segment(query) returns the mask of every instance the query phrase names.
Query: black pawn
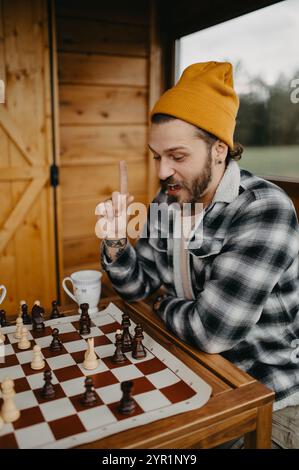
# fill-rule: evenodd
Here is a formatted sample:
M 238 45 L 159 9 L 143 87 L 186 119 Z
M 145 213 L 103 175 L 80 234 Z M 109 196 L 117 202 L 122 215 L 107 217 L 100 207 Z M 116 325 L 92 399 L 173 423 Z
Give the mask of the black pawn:
M 53 300 L 52 303 L 52 308 L 50 316 L 50 319 L 56 319 L 61 317 L 62 316 L 59 311 L 58 304 L 56 300 Z
M 121 399 L 119 404 L 118 411 L 122 414 L 130 414 L 134 412 L 136 406 L 134 401 L 132 397 L 133 381 L 125 381 L 121 383 L 121 389 L 123 393 L 123 395 Z
M 123 331 L 122 338 L 122 350 L 123 352 L 127 352 L 132 351 L 132 337 L 130 333 L 129 328 L 131 324 L 130 322 L 129 315 L 125 313 L 122 316 L 122 322 L 121 327 Z
M 51 381 L 52 379 L 52 374 L 50 370 L 46 370 L 44 373 L 44 379 L 45 383 L 40 392 L 42 398 L 46 399 L 50 399 L 55 397 L 55 393 L 56 393 L 53 385 Z
M 22 315 L 23 324 L 30 324 L 32 323 L 31 318 L 28 312 L 28 305 L 25 303 L 21 305 Z
M 143 338 L 144 340 L 143 332 L 142 328 L 140 324 L 137 324 L 135 328 L 135 335 L 133 340 L 133 344 L 132 357 L 136 359 L 141 359 L 145 357 L 146 357 L 146 351 L 142 343 Z
M 126 361 L 126 358 L 122 351 L 122 334 L 117 332 L 115 337 L 116 341 L 115 343 L 116 349 L 114 355 L 112 358 L 112 360 L 113 362 L 118 364 L 123 363 Z
M 83 308 L 82 313 L 79 322 L 79 333 L 82 335 L 86 335 L 90 334 L 91 331 L 90 326 L 90 318 L 85 308 L 84 310 Z M 82 305 L 86 305 L 88 304 L 83 304 L 79 307 L 82 307 Z
M 5 310 L 1 309 L 0 312 L 0 326 L 2 327 L 9 326 L 10 324 L 6 319 L 6 314 Z
M 49 348 L 51 352 L 61 351 L 63 347 L 63 345 L 58 335 L 59 335 L 59 330 L 56 328 L 54 328 L 52 334 L 52 336 L 53 338 Z
M 87 317 L 89 326 L 90 329 L 91 325 L 91 320 L 88 312 L 89 308 L 89 304 L 87 303 L 82 303 L 84 304 L 80 304 L 80 308 L 82 313 L 81 312 L 81 317 L 82 315 L 86 317 Z
M 81 404 L 85 406 L 90 406 L 96 403 L 98 399 L 98 398 L 94 389 L 92 377 L 87 377 L 85 380 L 85 389 L 86 389 L 80 400 Z

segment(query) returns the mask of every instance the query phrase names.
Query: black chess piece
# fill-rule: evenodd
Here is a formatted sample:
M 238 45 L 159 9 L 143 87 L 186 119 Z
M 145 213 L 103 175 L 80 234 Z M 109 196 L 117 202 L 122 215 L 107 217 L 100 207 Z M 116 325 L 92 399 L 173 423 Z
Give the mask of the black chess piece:
M 56 319 L 61 317 L 62 316 L 59 311 L 58 304 L 57 300 L 53 300 L 52 303 L 52 308 L 50 316 L 50 319 Z
M 82 312 L 79 322 L 79 333 L 82 335 L 86 335 L 90 334 L 91 331 L 90 326 L 90 321 L 89 316 L 87 316 L 85 312 Z
M 52 332 L 52 336 L 53 338 L 49 348 L 51 352 L 61 351 L 63 347 L 63 345 L 58 335 L 59 335 L 59 330 L 56 328 L 54 328 Z
M 116 349 L 112 359 L 113 362 L 119 364 L 124 363 L 126 360 L 126 358 L 122 351 L 122 335 L 119 329 L 119 333 L 117 332 L 116 331 L 115 341 L 116 339 L 115 343 Z
M 146 357 L 146 351 L 142 343 L 143 338 L 144 340 L 143 332 L 142 328 L 140 324 L 137 324 L 135 328 L 135 335 L 133 340 L 133 344 L 132 357 L 136 359 L 141 359 L 145 357 Z
M 132 351 L 132 337 L 130 333 L 129 328 L 131 324 L 130 322 L 129 315 L 125 313 L 122 316 L 122 322 L 121 327 L 123 331 L 122 338 L 122 350 L 123 352 L 127 352 Z
M 49 399 L 54 398 L 56 393 L 54 387 L 52 383 L 52 374 L 50 370 L 46 370 L 44 373 L 44 379 L 45 383 L 40 391 L 41 396 L 45 399 Z
M 121 399 L 119 404 L 118 411 L 122 414 L 130 414 L 134 412 L 136 406 L 135 402 L 132 397 L 133 381 L 125 381 L 121 383 L 121 389 L 123 393 L 123 395 Z
M 21 306 L 21 308 L 22 314 L 21 314 L 24 326 L 26 324 L 30 324 L 32 323 L 31 318 L 28 311 L 28 305 L 25 303 L 24 302 Z
M 88 321 L 89 329 L 91 326 L 91 321 L 88 310 L 89 310 L 89 304 L 87 303 L 82 303 L 84 304 L 80 304 L 81 313 L 81 317 L 82 315 L 87 317 Z
M 9 324 L 11 323 L 6 320 L 6 311 L 3 309 L 1 309 L 0 312 L 0 326 L 3 327 L 11 325 Z
M 93 381 L 91 377 L 86 377 L 85 382 L 85 389 L 86 389 L 80 400 L 81 404 L 85 406 L 90 406 L 94 404 L 98 401 L 98 398 L 96 393 L 94 389 Z
M 32 318 L 32 322 L 33 330 L 36 331 L 42 332 L 45 328 L 44 319 L 44 314 L 45 312 L 43 308 L 39 305 L 35 303 L 32 309 L 31 314 Z

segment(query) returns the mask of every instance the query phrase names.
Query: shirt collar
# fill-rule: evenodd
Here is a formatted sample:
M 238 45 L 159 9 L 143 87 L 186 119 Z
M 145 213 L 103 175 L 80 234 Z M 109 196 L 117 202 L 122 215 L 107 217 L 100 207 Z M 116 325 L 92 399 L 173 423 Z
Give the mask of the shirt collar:
M 212 203 L 217 202 L 225 202 L 229 203 L 233 201 L 239 194 L 239 188 L 241 180 L 240 169 L 238 164 L 235 160 L 230 160 L 227 167 L 225 172 L 218 186 L 213 198 Z

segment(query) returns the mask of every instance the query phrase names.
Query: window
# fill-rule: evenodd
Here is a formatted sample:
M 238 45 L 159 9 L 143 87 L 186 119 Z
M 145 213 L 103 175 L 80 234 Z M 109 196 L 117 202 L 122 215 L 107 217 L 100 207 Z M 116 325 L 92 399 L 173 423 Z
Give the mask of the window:
M 234 77 L 235 87 L 240 99 L 240 104 L 235 135 L 235 140 L 244 145 L 245 149 L 239 164 L 243 168 L 262 176 L 299 181 L 299 4 L 299 0 L 287 0 L 181 38 L 176 43 L 176 79 L 186 67 L 192 63 L 212 60 L 232 62 L 234 69 Z

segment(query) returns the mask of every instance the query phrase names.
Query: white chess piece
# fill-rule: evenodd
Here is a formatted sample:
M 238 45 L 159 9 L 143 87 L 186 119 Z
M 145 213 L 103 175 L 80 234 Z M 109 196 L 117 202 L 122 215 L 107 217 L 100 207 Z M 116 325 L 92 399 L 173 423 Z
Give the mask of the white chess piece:
M 21 330 L 21 338 L 19 342 L 18 343 L 18 349 L 23 349 L 21 350 L 29 349 L 31 346 L 31 344 L 29 340 L 28 339 L 28 333 L 29 333 L 26 327 L 23 326 Z
M 32 361 L 31 364 L 31 368 L 34 370 L 39 370 L 44 368 L 45 366 L 45 362 L 42 356 L 41 352 L 41 348 L 39 345 L 35 345 L 33 348 L 33 352 L 34 356 Z
M 19 316 L 16 320 L 16 329 L 14 335 L 14 336 L 16 339 L 20 339 L 21 337 L 21 333 L 23 325 L 23 321 L 22 317 Z
M 20 412 L 15 404 L 14 397 L 15 393 L 13 380 L 6 377 L 3 381 L 1 386 L 2 392 L 3 403 L 1 411 L 2 415 L 2 418 L 5 423 L 10 423 L 16 421 L 20 416 Z
M 83 366 L 85 369 L 90 370 L 96 369 L 98 366 L 99 361 L 98 360 L 94 350 L 94 338 L 88 338 L 87 343 L 88 341 L 88 347 L 86 353 L 85 351 Z
M 0 344 L 5 342 L 5 335 L 2 333 L 1 328 L 0 326 Z

